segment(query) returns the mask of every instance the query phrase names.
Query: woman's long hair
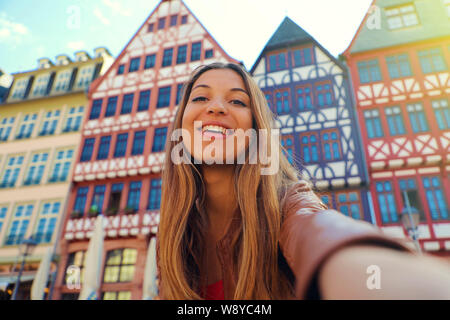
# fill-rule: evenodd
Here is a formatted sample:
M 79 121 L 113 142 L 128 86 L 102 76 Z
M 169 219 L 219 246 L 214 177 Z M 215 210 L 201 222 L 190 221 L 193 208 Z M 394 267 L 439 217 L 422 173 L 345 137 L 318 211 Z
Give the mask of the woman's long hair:
M 237 272 L 237 280 L 234 299 L 285 299 L 293 297 L 293 284 L 292 275 L 280 269 L 279 263 L 280 255 L 278 243 L 282 219 L 282 204 L 288 187 L 299 181 L 300 177 L 297 169 L 292 166 L 284 155 L 280 144 L 279 155 L 279 171 L 273 175 L 261 175 L 262 164 L 253 164 L 235 164 L 234 183 L 242 223 L 232 243 L 234 261 L 232 266 L 226 266 Z M 201 206 L 204 206 L 205 186 L 199 166 L 192 163 L 174 164 L 171 160 L 172 149 L 179 143 L 167 138 L 165 160 L 162 176 L 162 192 L 158 241 L 158 260 L 160 283 L 160 299 L 203 299 L 198 293 L 203 284 L 201 271 L 204 249 L 204 233 L 208 225 L 208 216 L 196 209 L 195 202 L 197 198 Z M 181 128 L 183 114 L 195 82 L 205 72 L 215 69 L 230 69 L 237 73 L 243 80 L 250 97 L 250 106 L 253 118 L 254 129 L 267 129 L 269 141 L 274 127 L 274 117 L 268 106 L 264 95 L 253 79 L 241 66 L 234 64 L 213 63 L 196 69 L 185 85 L 183 91 L 183 97 L 173 124 L 172 130 Z

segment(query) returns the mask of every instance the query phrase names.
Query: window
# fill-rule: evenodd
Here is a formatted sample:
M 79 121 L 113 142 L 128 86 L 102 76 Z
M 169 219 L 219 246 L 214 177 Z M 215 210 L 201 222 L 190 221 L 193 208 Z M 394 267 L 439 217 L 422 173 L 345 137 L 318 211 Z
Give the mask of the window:
M 177 58 L 176 63 L 179 64 L 184 63 L 186 62 L 187 50 L 187 45 L 181 45 L 183 46 L 179 46 L 177 50 Z
M 168 48 L 170 49 L 165 49 L 163 55 L 162 67 L 168 66 L 172 65 L 173 52 L 173 48 Z
M 86 251 L 79 251 L 75 252 L 69 253 L 66 269 L 65 275 L 64 282 L 66 285 L 69 281 L 69 277 L 71 274 L 69 271 L 69 267 L 74 266 L 78 267 L 80 271 L 79 277 L 80 281 L 80 284 L 82 284 L 84 280 L 84 271 L 86 256 Z
M 74 212 L 78 212 L 82 214 L 84 214 L 86 204 L 88 189 L 89 191 L 89 187 L 79 187 L 77 191 L 73 209 Z
M 155 210 L 160 209 L 161 193 L 161 185 L 162 181 L 161 178 L 157 178 L 159 179 L 152 179 L 150 182 L 150 188 L 149 192 L 148 205 L 147 209 L 150 210 Z
M 160 18 L 158 21 L 158 30 L 164 29 L 165 27 L 165 18 Z
M 287 60 L 286 55 L 288 55 L 284 52 L 282 53 L 276 54 L 269 56 L 269 66 L 268 71 L 275 71 L 284 69 L 288 67 L 287 64 Z
M 134 72 L 139 70 L 140 64 L 140 57 L 135 58 L 131 59 L 128 72 Z
M 155 66 L 156 56 L 155 54 L 150 54 L 152 55 L 147 55 L 145 61 L 144 69 L 146 69 L 153 68 Z
M 127 148 L 128 134 L 129 133 L 124 133 L 122 134 L 118 134 L 114 153 L 114 157 L 116 158 L 120 157 L 124 157 L 126 153 Z
M 384 109 L 387 120 L 390 133 L 393 136 L 406 134 L 406 132 L 405 127 L 403 122 L 403 118 L 400 107 L 396 106 L 394 107 L 388 107 Z
M 294 50 L 293 54 L 294 62 L 294 66 L 297 67 L 301 66 L 310 65 L 312 64 L 312 48 L 304 48 L 302 49 Z
M 21 155 L 19 156 L 9 156 L 6 161 L 6 166 L 5 166 L 3 175 L 1 180 L 0 187 L 1 188 L 5 188 L 14 187 L 18 178 L 24 158 L 25 157 Z
M 381 218 L 383 224 L 400 222 L 399 221 L 397 213 L 398 213 L 395 201 L 392 185 L 391 181 L 376 182 L 376 187 L 377 197 L 379 204 L 380 208 Z
M 323 149 L 325 160 L 330 161 L 339 160 L 342 158 L 341 154 L 339 136 L 337 129 L 332 131 L 330 131 L 322 133 L 322 141 Z
M 201 46 L 202 46 L 201 42 L 195 42 L 197 43 L 192 43 L 191 60 L 192 61 L 197 61 L 201 59 Z
M 407 105 L 407 109 L 413 132 L 415 133 L 428 131 L 429 129 L 426 117 L 424 111 L 422 103 L 415 103 L 413 104 L 409 104 Z
M 425 190 L 427 202 L 430 210 L 432 220 L 449 220 L 449 213 L 448 206 L 446 202 L 442 187 L 441 181 L 439 177 L 435 176 L 436 177 L 425 177 L 422 179 Z
M 315 134 L 308 134 L 310 135 L 305 135 L 301 137 L 301 154 L 303 158 L 305 164 L 316 162 L 319 160 L 318 143 L 317 135 Z
M 312 92 L 310 84 L 305 86 L 299 87 L 296 88 L 296 100 L 300 111 L 311 110 L 313 106 L 312 101 Z
M 358 62 L 357 65 L 359 74 L 360 82 L 363 83 L 367 83 L 380 81 L 382 80 L 381 73 L 378 61 L 377 59 L 373 59 L 375 60 L 364 61 Z
M 183 84 L 181 83 L 182 84 L 177 84 L 177 91 L 176 100 L 176 104 L 177 106 L 180 102 L 182 98 L 183 88 Z
M 364 111 L 364 115 L 367 133 L 368 134 L 368 138 L 383 137 L 384 135 L 379 115 L 379 113 L 378 109 L 371 109 L 373 110 L 368 110 Z
M 148 26 L 147 32 L 148 31 L 149 32 L 153 32 L 154 30 L 154 23 L 150 23 Z
M 37 227 L 34 240 L 38 243 L 50 243 L 52 239 L 59 213 L 60 212 L 61 204 L 58 200 L 53 202 L 47 202 L 43 203 L 39 216 Z
M 103 160 L 108 158 L 110 146 L 111 138 L 111 136 L 104 136 L 102 137 L 101 137 L 97 155 L 97 160 Z
M 104 292 L 103 295 L 102 300 L 131 300 L 131 292 L 129 291 L 119 291 L 117 292 Z
M 271 92 L 266 92 L 268 91 L 264 92 L 268 106 L 273 113 L 275 113 L 273 101 L 273 96 Z
M 34 153 L 32 156 L 31 164 L 30 165 L 23 184 L 26 185 L 36 185 L 40 184 L 45 168 L 46 163 L 48 159 L 48 153 L 46 152 L 43 152 L 39 153 Z
M 102 104 L 103 99 L 97 99 L 93 101 L 91 112 L 89 118 L 90 120 L 99 118 L 101 112 Z
M 117 183 L 112 185 L 108 205 L 107 213 L 112 214 L 116 214 L 120 208 L 120 204 L 122 195 L 123 187 L 123 183 Z
M 285 89 L 281 90 L 277 90 L 275 94 L 276 113 L 279 115 L 288 113 L 291 111 L 290 104 L 290 98 L 289 89 Z
M 48 85 L 48 83 L 50 78 L 50 74 L 45 74 L 47 75 L 42 75 L 37 77 L 35 81 L 35 83 L 32 95 L 35 96 L 43 96 L 47 93 L 46 92 Z
M 135 266 L 137 258 L 137 249 L 126 248 L 113 250 L 107 252 L 104 274 L 103 282 L 106 283 L 129 282 L 133 280 L 134 276 Z
M 439 72 L 447 70 L 447 68 L 442 52 L 440 48 L 431 48 L 433 49 L 423 50 L 419 51 L 418 54 L 421 66 L 423 73 L 428 73 Z
M 89 139 L 85 139 L 83 148 L 80 160 L 80 162 L 86 162 L 91 160 L 92 155 L 94 147 L 95 142 L 95 138 L 87 138 Z
M 56 78 L 55 82 L 55 86 L 54 88 L 55 92 L 64 92 L 68 90 L 70 82 L 72 70 L 66 70 L 68 71 L 64 71 L 60 72 Z
M 170 105 L 171 91 L 171 87 L 169 86 L 165 87 L 163 87 L 159 88 L 158 95 L 157 108 L 167 107 Z
M 20 126 L 18 134 L 16 135 L 16 139 L 19 139 L 30 138 L 33 132 L 34 127 L 37 119 L 37 114 L 26 114 L 22 120 L 22 122 Z
M 119 75 L 124 74 L 125 69 L 125 65 L 124 64 L 120 64 L 122 65 L 119 65 L 117 73 Z
M 352 193 L 342 193 L 338 194 L 337 199 L 337 210 L 343 213 L 347 216 L 351 217 L 354 219 L 359 220 L 362 218 L 360 212 L 361 214 L 361 206 L 358 193 L 354 192 L 350 192 Z
M 136 182 L 132 182 L 131 181 L 128 195 L 127 208 L 132 210 L 136 212 L 139 208 L 140 200 L 140 195 L 141 185 L 142 185 L 141 181 L 134 181 Z
M 186 24 L 188 21 L 188 16 L 187 15 L 183 15 L 181 19 L 181 24 Z
M 62 132 L 69 132 L 78 131 L 82 122 L 84 113 L 84 106 L 79 106 L 78 108 L 74 107 L 71 107 L 70 109 L 63 129 Z
M 209 49 L 205 51 L 205 59 L 213 58 L 214 54 L 214 53 L 213 49 Z
M 436 100 L 432 101 L 432 105 L 433 109 L 439 129 L 441 130 L 450 129 L 450 109 L 449 104 L 447 99 L 439 99 L 441 100 Z
M 170 19 L 170 26 L 176 26 L 177 24 L 178 16 L 176 15 L 172 15 Z
M 131 155 L 138 155 L 143 154 L 145 143 L 146 130 L 142 131 L 139 131 L 135 132 L 134 137 L 134 139 L 132 147 Z
M 284 148 L 286 151 L 283 150 L 283 153 L 284 151 L 286 157 L 291 164 L 293 164 L 293 160 L 294 154 L 293 156 L 294 144 L 294 140 L 292 135 L 282 135 L 281 140 L 281 144 Z
M 43 124 L 39 133 L 39 136 L 52 135 L 55 133 L 59 119 L 60 115 L 60 110 L 55 110 L 53 111 L 48 111 L 45 116 Z
M 11 224 L 6 236 L 5 245 L 17 245 L 22 243 L 26 234 L 30 220 L 30 218 L 32 215 L 34 207 L 31 203 L 27 205 L 19 205 L 15 208 Z
M 167 127 L 164 127 L 160 128 L 155 128 L 155 130 L 153 142 L 152 152 L 162 152 L 164 149 L 166 140 L 167 132 Z
M 398 78 L 412 76 L 412 72 L 408 55 L 406 54 L 401 54 L 401 55 L 386 57 L 386 61 L 388 69 L 391 79 L 396 79 Z
M 23 99 L 29 82 L 30 77 L 25 79 L 21 79 L 16 82 L 15 81 L 12 97 L 14 99 Z
M 137 112 L 142 111 L 148 110 L 149 106 L 150 99 L 150 95 L 151 91 L 149 90 L 145 90 L 147 91 L 141 91 L 139 97 L 138 108 Z
M 93 78 L 94 72 L 94 66 L 88 66 L 81 68 L 78 73 L 78 75 L 77 88 L 81 89 L 85 89 L 88 88 L 89 85 Z
M 2 120 L 0 123 L 0 142 L 3 141 L 7 141 L 9 138 L 15 119 L 14 117 L 9 117 L 11 118 L 6 117 L 2 119 Z
M 122 103 L 121 114 L 126 114 L 131 113 L 133 107 L 134 93 L 130 93 L 132 94 L 128 94 L 124 95 Z
M 105 185 L 98 185 L 94 187 L 94 192 L 91 203 L 90 210 L 91 213 L 99 214 L 102 213 L 104 198 L 106 188 Z
M 105 117 L 110 117 L 115 115 L 116 111 L 116 109 L 118 98 L 117 96 L 113 97 L 109 97 L 107 101 L 107 107 L 105 113 Z
M 386 9 L 387 22 L 389 29 L 394 30 L 414 26 L 419 24 L 419 20 L 413 3 L 404 5 L 398 7 Z
M 62 182 L 66 181 L 69 174 L 70 169 L 73 156 L 74 152 L 74 149 L 67 149 L 63 150 L 57 150 L 53 164 L 53 169 L 50 176 L 49 181 L 50 183 L 57 182 Z
M 416 184 L 416 180 L 412 178 L 405 179 L 399 179 L 399 187 L 400 187 L 403 204 L 402 212 L 407 207 L 407 203 L 406 198 L 407 196 L 411 210 L 411 212 L 418 212 L 420 216 L 420 222 L 426 222 L 426 220 L 423 208 L 420 199 L 417 186 Z M 406 197 L 405 196 L 406 193 Z
M 7 212 L 8 211 L 8 207 L 4 205 L 2 206 L 0 206 L 0 233 L 1 233 L 3 225 L 5 221 Z
M 316 84 L 315 89 L 316 96 L 319 107 L 330 106 L 333 104 L 333 95 L 331 82 L 327 83 Z

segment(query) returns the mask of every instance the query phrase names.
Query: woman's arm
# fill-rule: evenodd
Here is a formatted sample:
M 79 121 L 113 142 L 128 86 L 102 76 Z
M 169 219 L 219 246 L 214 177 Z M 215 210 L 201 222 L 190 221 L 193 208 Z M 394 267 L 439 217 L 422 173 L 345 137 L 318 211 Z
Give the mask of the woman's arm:
M 318 284 L 322 299 L 404 299 L 433 300 L 450 299 L 450 264 L 438 260 L 439 258 L 428 256 L 417 256 L 387 248 L 368 245 L 352 245 L 341 249 L 335 252 L 325 260 L 318 274 Z

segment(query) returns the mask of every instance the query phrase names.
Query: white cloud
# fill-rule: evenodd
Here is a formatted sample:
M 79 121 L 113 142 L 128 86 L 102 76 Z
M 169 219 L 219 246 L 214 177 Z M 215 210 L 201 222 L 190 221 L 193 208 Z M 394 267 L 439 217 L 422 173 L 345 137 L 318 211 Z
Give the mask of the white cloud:
M 114 14 L 117 14 L 129 17 L 132 15 L 132 10 L 128 7 L 123 7 L 120 0 L 102 0 L 103 4 L 108 7 L 112 10 Z
M 100 9 L 96 7 L 93 12 L 94 14 L 100 21 L 102 23 L 105 25 L 110 25 L 110 20 L 105 17 Z
M 81 40 L 82 41 L 71 41 L 66 44 L 66 47 L 71 50 L 76 51 L 82 50 L 86 48 L 86 46 L 85 42 Z
M 21 43 L 24 38 L 30 35 L 29 29 L 24 25 L 15 21 L 4 13 L 0 13 L 0 41 L 10 42 L 14 44 Z

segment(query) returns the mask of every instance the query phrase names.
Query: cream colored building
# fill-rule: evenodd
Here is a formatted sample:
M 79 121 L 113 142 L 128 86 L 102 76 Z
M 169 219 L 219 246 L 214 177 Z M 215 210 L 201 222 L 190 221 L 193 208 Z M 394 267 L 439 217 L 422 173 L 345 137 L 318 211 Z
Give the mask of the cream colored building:
M 20 251 L 24 246 L 20 245 L 24 239 L 32 237 L 38 244 L 27 258 L 20 288 L 17 298 L 28 298 L 30 285 L 40 261 L 49 247 L 54 249 L 59 235 L 60 225 L 64 220 L 65 205 L 71 186 L 71 174 L 81 137 L 80 133 L 88 105 L 87 93 L 91 83 L 108 69 L 114 60 L 106 48 L 96 48 L 92 57 L 85 51 L 76 52 L 73 60 L 65 55 L 58 55 L 54 62 L 46 58 L 40 59 L 38 68 L 32 71 L 13 74 L 14 80 L 5 101 L 0 106 L 0 289 L 5 294 L 12 292 L 23 257 Z

